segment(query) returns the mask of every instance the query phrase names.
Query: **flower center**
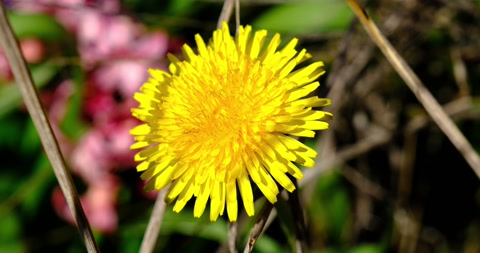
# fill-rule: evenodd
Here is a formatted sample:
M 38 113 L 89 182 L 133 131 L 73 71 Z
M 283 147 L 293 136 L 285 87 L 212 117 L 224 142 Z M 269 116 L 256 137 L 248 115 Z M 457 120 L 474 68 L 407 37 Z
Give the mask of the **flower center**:
M 183 162 L 190 163 L 198 161 L 206 162 L 205 166 L 217 165 L 223 157 L 234 157 L 226 160 L 242 159 L 235 154 L 242 154 L 246 149 L 250 151 L 256 150 L 264 137 L 268 132 L 267 125 L 273 123 L 272 119 L 285 98 L 285 91 L 275 74 L 261 66 L 261 62 L 246 57 L 239 59 L 228 59 L 218 56 L 221 60 L 215 62 L 215 66 L 210 65 L 212 61 L 199 58 L 191 63 L 183 63 L 196 70 L 190 72 L 185 71 L 181 73 L 171 83 L 172 92 L 168 95 L 179 97 L 171 100 L 181 104 L 170 104 L 172 111 L 179 111 L 178 107 L 184 108 L 183 112 L 175 117 L 176 125 L 181 129 L 181 134 L 171 142 Z M 215 168 L 219 170 L 228 170 L 228 165 Z M 201 148 L 204 152 L 198 152 Z

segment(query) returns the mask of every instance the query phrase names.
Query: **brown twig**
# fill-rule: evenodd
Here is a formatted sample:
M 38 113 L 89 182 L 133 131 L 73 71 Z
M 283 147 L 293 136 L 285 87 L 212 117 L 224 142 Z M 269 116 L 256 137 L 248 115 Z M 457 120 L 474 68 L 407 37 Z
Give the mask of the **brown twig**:
M 455 124 L 448 116 L 437 101 L 423 84 L 413 71 L 383 35 L 375 24 L 355 0 L 346 0 L 349 5 L 361 22 L 365 29 L 393 67 L 402 78 L 438 126 L 462 155 L 469 164 L 478 177 L 480 178 L 480 158 L 471 145 Z
M 240 21 L 240 1 L 238 0 L 225 0 L 223 5 L 222 10 L 217 23 L 217 28 L 220 29 L 222 25 L 223 22 L 228 22 L 232 14 L 234 7 L 235 9 L 235 15 L 236 29 L 236 33 L 237 35 L 239 31 Z
M 224 4 L 217 23 L 217 29 L 219 29 L 222 27 L 222 23 L 225 22 L 229 23 L 228 22 L 232 14 L 233 10 L 235 6 L 235 0 L 224 0 Z
M 65 162 L 63 158 L 49 122 L 48 117 L 41 104 L 28 67 L 18 45 L 16 38 L 12 30 L 5 11 L 2 1 L 0 1 L 0 41 L 12 70 L 14 76 L 21 91 L 27 109 L 37 130 L 47 156 L 53 167 L 55 174 L 68 205 L 72 213 L 88 252 L 99 252 L 90 227 L 80 203 L 78 195 L 70 174 L 66 167 Z
M 389 142 L 392 137 L 392 132 L 381 129 L 371 129 L 371 135 L 335 153 L 329 157 L 321 158 L 317 157 L 314 168 L 304 172 L 304 177 L 299 183 L 300 187 L 302 187 L 314 180 L 321 174 L 329 170 L 333 169 L 344 162 L 367 152 L 375 148 L 385 144 Z
M 266 200 L 266 201 L 256 219 L 255 224 L 250 233 L 248 241 L 246 246 L 244 250 L 244 253 L 251 253 L 256 242 L 259 237 L 262 233 L 273 208 L 273 204 Z
M 166 190 L 164 189 L 159 192 L 153 209 L 150 218 L 147 228 L 144 235 L 140 249 L 140 253 L 150 253 L 154 251 L 162 223 L 166 208 L 166 204 L 164 200 L 166 192 Z
M 306 231 L 305 222 L 302 205 L 301 204 L 299 194 L 299 189 L 297 181 L 295 178 L 291 177 L 291 179 L 297 189 L 290 193 L 288 193 L 289 197 L 288 198 L 288 202 L 291 208 L 294 221 L 296 239 L 295 240 L 295 253 L 301 253 L 305 252 L 306 242 Z
M 236 247 L 236 240 L 238 232 L 238 223 L 236 222 L 229 222 L 228 227 L 228 244 L 229 252 L 231 253 L 235 253 L 237 252 Z
M 344 166 L 339 170 L 345 178 L 357 188 L 361 193 L 372 197 L 380 201 L 386 197 L 386 191 L 379 185 L 373 182 L 368 178 L 361 173 L 347 166 Z

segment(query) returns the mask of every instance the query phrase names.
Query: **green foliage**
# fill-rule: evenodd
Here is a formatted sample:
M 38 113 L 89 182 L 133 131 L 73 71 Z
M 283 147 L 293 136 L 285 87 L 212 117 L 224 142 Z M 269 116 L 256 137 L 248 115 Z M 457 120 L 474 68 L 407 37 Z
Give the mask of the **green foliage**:
M 0 118 L 4 116 L 9 113 L 20 105 L 22 101 L 22 95 L 18 86 L 15 82 L 11 82 L 0 86 Z M 43 63 L 36 66 L 31 66 L 31 72 L 33 80 L 37 88 L 41 88 L 47 85 L 59 71 L 59 66 L 49 63 Z
M 276 5 L 264 13 L 251 24 L 257 28 L 261 28 L 282 33 L 293 33 L 301 35 L 307 35 L 310 33 L 318 33 L 337 32 L 346 30 L 352 16 L 353 15 L 344 1 L 330 0 L 323 0 L 319 1 L 301 1 Z
M 21 13 L 15 12 L 9 12 L 8 15 L 11 25 L 16 35 L 20 39 L 30 37 L 38 38 L 42 40 L 53 41 L 60 41 L 65 39 L 68 34 L 62 25 L 61 25 L 52 17 L 48 15 L 44 14 Z
M 385 252 L 385 250 L 381 245 L 377 244 L 361 244 L 357 246 L 356 246 L 340 248 L 329 248 L 319 252 L 326 253 L 381 253 Z
M 15 196 L 20 204 L 21 203 L 22 210 L 26 216 L 34 217 L 42 204 L 44 204 L 44 200 L 50 198 L 50 190 L 52 185 L 57 182 L 54 174 L 50 164 L 47 158 L 44 154 L 41 154 L 34 165 L 34 168 L 30 177 L 29 180 L 24 183 L 19 191 L 17 191 Z
M 349 236 L 348 231 L 350 230 L 351 222 L 351 206 L 349 196 L 345 185 L 340 174 L 336 171 L 331 171 L 333 172 L 323 174 L 320 178 L 313 198 L 312 199 L 309 208 L 312 221 L 318 231 L 317 231 L 326 243 L 337 244 L 341 244 L 347 241 Z
M 20 219 L 15 213 L 11 213 L 6 216 L 0 216 L 0 252 L 9 252 L 16 253 L 27 252 L 19 239 L 22 229 Z
M 192 4 L 194 4 L 195 0 L 179 0 L 175 1 L 171 1 L 168 8 L 168 13 L 172 14 L 173 15 L 182 16 L 187 14 L 193 11 L 192 7 L 191 9 Z

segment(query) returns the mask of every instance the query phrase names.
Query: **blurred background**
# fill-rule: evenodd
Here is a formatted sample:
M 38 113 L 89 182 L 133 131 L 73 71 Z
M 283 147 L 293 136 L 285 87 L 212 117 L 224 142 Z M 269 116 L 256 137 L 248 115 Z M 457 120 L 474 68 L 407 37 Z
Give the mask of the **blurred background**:
M 304 170 L 306 177 L 301 183 L 300 195 L 307 227 L 306 239 L 310 252 L 345 252 L 366 253 L 389 252 L 480 252 L 480 182 L 460 154 L 434 123 L 368 36 L 343 0 L 300 0 L 296 1 L 244 0 L 241 4 L 241 21 L 258 29 L 268 29 L 271 35 L 280 31 L 284 42 L 296 36 L 315 59 L 324 61 L 327 73 L 320 78 L 319 96 L 332 98 L 333 105 L 323 109 L 335 113 L 330 129 L 305 142 L 319 151 L 316 168 Z M 215 28 L 223 3 L 218 0 L 172 0 L 152 1 L 130 0 L 3 0 L 25 56 L 80 194 L 84 208 L 102 252 L 138 252 L 155 197 L 155 193 L 144 193 L 129 147 L 133 140 L 127 131 L 139 123 L 130 116 L 130 108 L 137 106 L 132 95 L 148 77 L 147 68 L 167 69 L 167 53 L 179 54 L 183 42 L 194 46 L 193 37 L 197 32 L 207 39 Z M 400 0 L 380 1 L 360 1 L 387 37 L 418 75 L 477 150 L 480 146 L 480 85 L 480 0 Z M 3 162 L 0 172 L 0 252 L 86 252 L 27 111 L 4 56 L 0 50 L 0 158 Z M 206 215 L 199 219 L 193 218 L 191 206 L 177 215 L 168 206 L 157 247 L 158 252 L 227 252 L 227 223 L 224 218 L 212 224 Z M 257 243 L 254 252 L 294 252 L 294 217 L 285 199 L 275 205 L 277 216 Z M 238 249 L 242 250 L 253 222 L 242 211 L 239 223 Z M 257 214 L 263 200 L 257 202 Z

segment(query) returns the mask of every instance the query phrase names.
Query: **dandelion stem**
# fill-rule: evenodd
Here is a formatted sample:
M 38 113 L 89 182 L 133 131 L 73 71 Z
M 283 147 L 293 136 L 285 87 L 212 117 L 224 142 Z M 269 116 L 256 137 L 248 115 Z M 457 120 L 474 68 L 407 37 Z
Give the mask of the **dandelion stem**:
M 159 233 L 162 224 L 164 213 L 165 215 L 166 204 L 164 200 L 166 192 L 166 189 L 164 189 L 159 192 L 153 209 L 150 218 L 141 246 L 140 251 L 142 253 L 150 253 L 154 251 L 154 250 Z
M 67 169 L 47 116 L 40 102 L 38 94 L 33 82 L 31 74 L 19 47 L 15 36 L 12 30 L 2 1 L 0 1 L 0 43 L 4 50 L 7 59 L 11 67 L 13 74 L 22 94 L 24 102 L 35 126 L 47 156 L 52 166 L 61 189 L 74 218 L 88 252 L 99 252 L 89 224 L 83 210 L 75 187 L 71 175 Z

